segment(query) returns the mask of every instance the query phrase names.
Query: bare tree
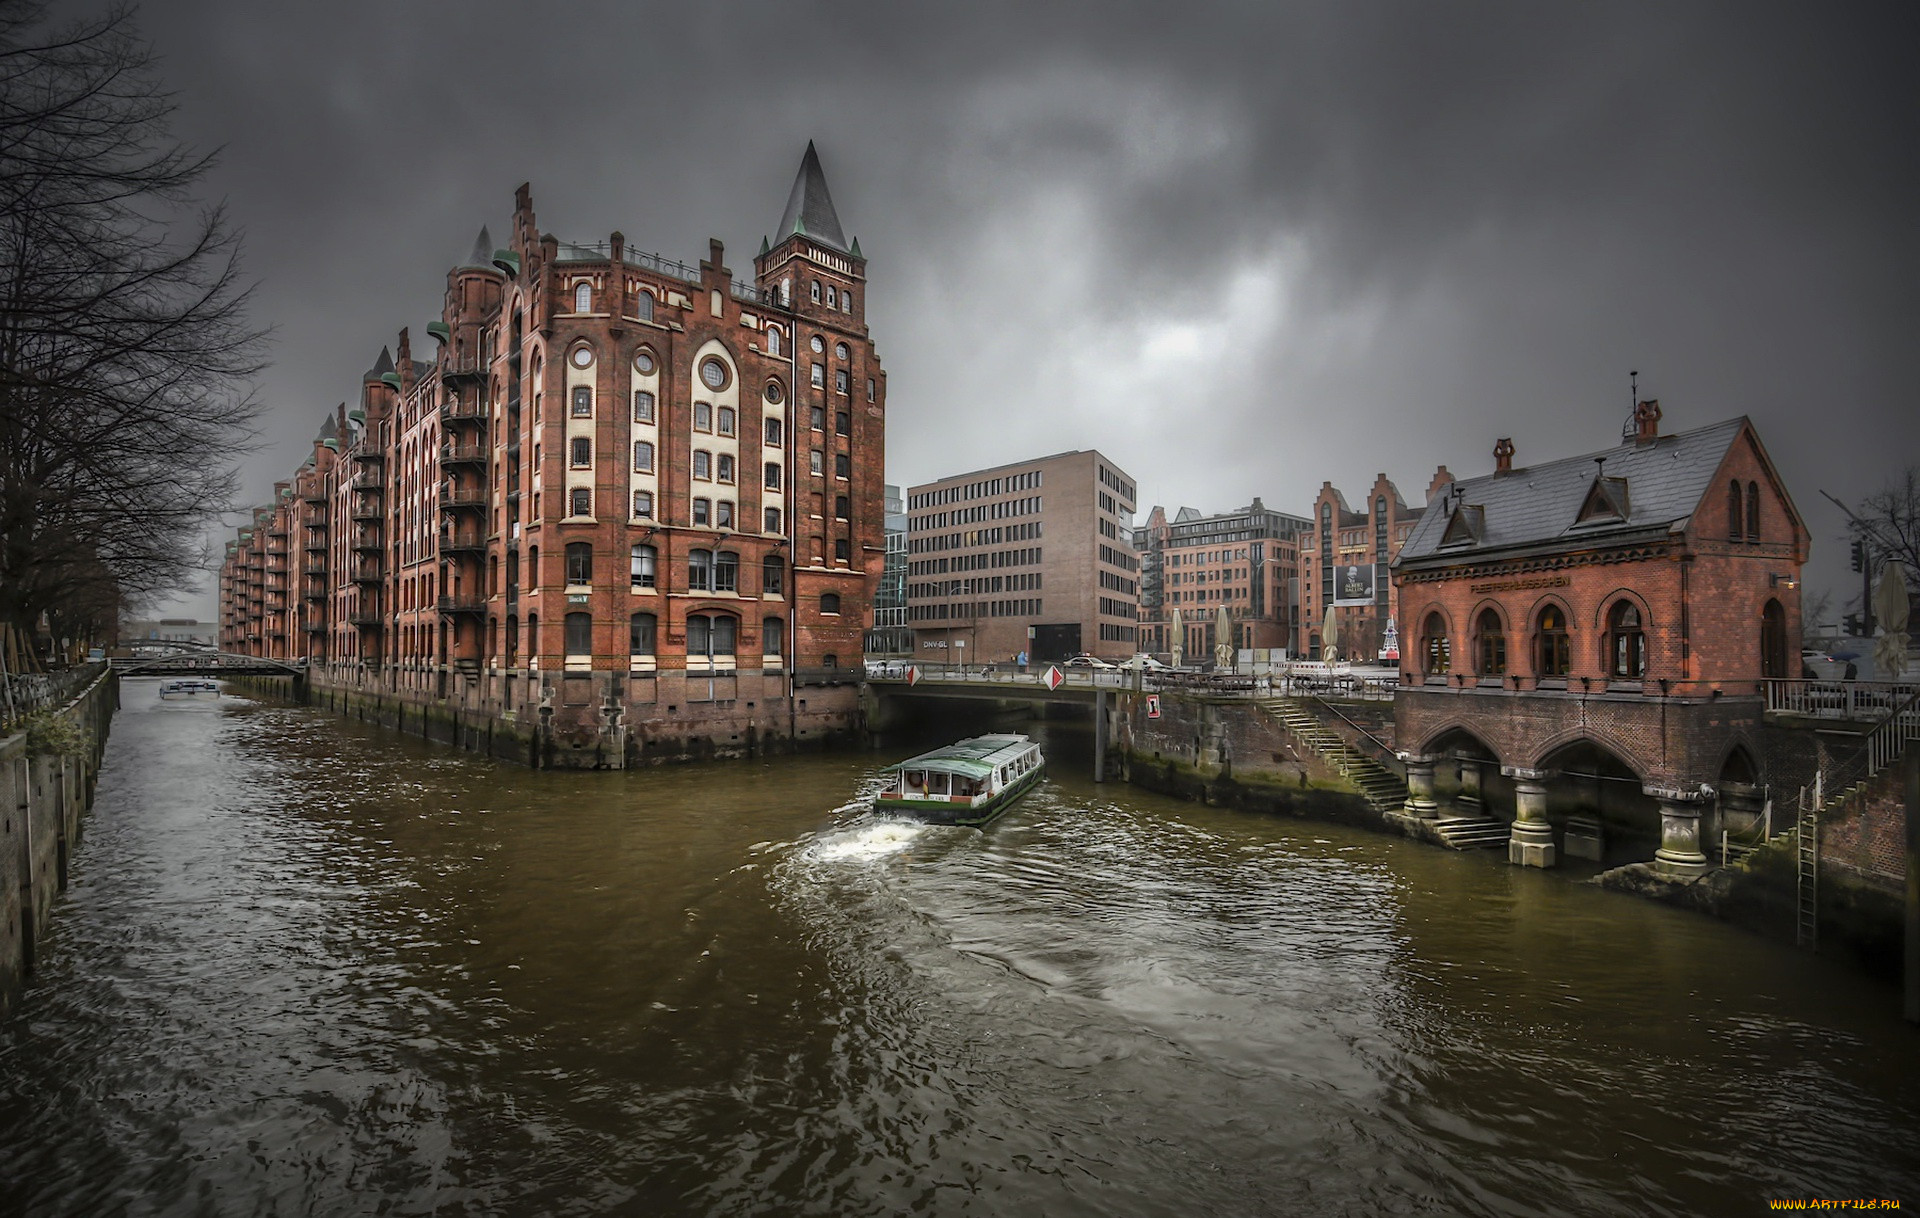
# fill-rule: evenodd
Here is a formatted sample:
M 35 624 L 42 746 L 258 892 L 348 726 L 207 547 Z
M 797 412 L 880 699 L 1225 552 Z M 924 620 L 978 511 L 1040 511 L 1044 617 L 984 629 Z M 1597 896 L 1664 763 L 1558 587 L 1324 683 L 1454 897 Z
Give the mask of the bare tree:
M 178 143 L 168 131 L 174 103 L 156 82 L 149 49 L 137 36 L 129 6 L 56 27 L 48 24 L 45 4 L 0 0 L 0 625 L 27 634 L 49 614 L 133 599 L 183 580 L 205 564 L 201 529 L 233 496 L 235 459 L 249 439 L 256 406 L 245 383 L 257 370 L 262 334 L 246 322 L 247 289 L 240 280 L 237 236 L 219 208 L 196 210 L 191 193 L 213 162 Z
M 1867 580 L 1872 581 L 1888 559 L 1905 564 L 1909 588 L 1920 593 L 1920 482 L 1920 466 L 1910 466 L 1879 489 L 1862 497 L 1857 506 L 1851 507 L 1823 489 L 1822 494 L 1841 508 L 1848 518 L 1850 540 L 1863 546 Z M 1860 623 L 1870 631 L 1873 617 L 1870 588 L 1863 586 L 1861 594 L 1847 603 L 1860 605 Z

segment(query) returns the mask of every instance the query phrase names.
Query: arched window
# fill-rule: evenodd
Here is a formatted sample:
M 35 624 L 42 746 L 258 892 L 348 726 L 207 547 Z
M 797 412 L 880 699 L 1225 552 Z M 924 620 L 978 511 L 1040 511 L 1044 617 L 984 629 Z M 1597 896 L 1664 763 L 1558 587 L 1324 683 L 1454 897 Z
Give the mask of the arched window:
M 1746 538 L 1755 542 L 1761 538 L 1759 488 L 1757 482 L 1749 482 L 1747 486 L 1746 501 Z
M 1639 607 L 1627 599 L 1615 603 L 1607 615 L 1607 639 L 1609 675 L 1615 679 L 1638 680 L 1646 675 L 1646 641 Z
M 765 332 L 766 337 L 765 350 L 770 355 L 780 355 L 780 334 L 777 328 L 769 326 Z
M 1542 609 L 1537 620 L 1536 633 L 1537 675 L 1541 677 L 1564 677 L 1570 669 L 1570 646 L 1564 611 L 1557 606 L 1549 604 Z
M 716 474 L 717 480 L 723 483 L 733 483 L 735 479 L 735 458 L 732 454 L 722 453 L 717 456 L 716 467 Z
M 590 585 L 592 581 L 592 566 L 593 548 L 591 543 L 583 542 L 568 543 L 565 549 L 566 569 L 566 582 L 570 585 Z
M 592 295 L 590 283 L 582 282 L 576 286 L 574 296 L 574 312 L 583 313 L 591 311 L 592 301 Z
M 775 534 L 781 532 L 781 520 L 780 509 L 773 507 L 763 509 L 763 532 Z
M 689 589 L 695 591 L 712 591 L 713 556 L 711 551 L 704 549 L 692 549 L 688 555 Z
M 575 517 L 592 517 L 592 488 L 575 488 L 571 491 L 570 514 Z
M 630 656 L 652 656 L 656 654 L 657 618 L 653 613 L 635 613 L 630 618 Z
M 837 593 L 823 593 L 820 599 L 820 610 L 822 614 L 839 614 L 841 610 L 841 599 Z
M 646 544 L 636 544 L 631 547 L 630 567 L 631 587 L 635 589 L 650 589 L 656 587 L 657 576 L 656 571 L 657 551 L 654 546 Z
M 779 553 L 772 553 L 764 557 L 762 565 L 762 592 L 767 595 L 779 595 L 783 592 L 784 578 L 784 565 Z
M 655 421 L 655 399 L 652 393 L 642 390 L 634 393 L 633 421 L 639 423 L 651 423 Z
M 1507 668 L 1506 643 L 1502 621 L 1497 610 L 1489 607 L 1480 614 L 1477 622 L 1478 644 L 1478 672 L 1482 675 L 1505 675 Z
M 734 656 L 737 634 L 737 619 L 727 615 L 715 614 L 694 614 L 687 618 L 687 653 L 690 658 L 701 657 Z
M 734 593 L 738 592 L 738 569 L 739 557 L 737 553 L 732 551 L 720 551 L 714 556 L 713 576 L 714 592 Z
M 1787 665 L 1787 637 L 1785 613 L 1781 603 L 1774 599 L 1769 599 L 1763 607 L 1760 643 L 1762 676 L 1768 678 L 1784 678 L 1789 676 Z
M 565 616 L 564 626 L 566 654 L 569 659 L 591 656 L 592 652 L 592 614 L 581 612 L 572 612 Z
M 1450 670 L 1450 641 L 1444 619 L 1437 611 L 1429 614 L 1424 622 L 1422 650 L 1425 660 L 1425 672 L 1429 674 L 1447 674 Z
M 1728 490 L 1728 535 L 1730 540 L 1738 541 L 1744 536 L 1742 491 L 1740 483 L 1737 480 L 1730 482 Z
M 540 553 L 539 546 L 529 546 L 527 565 L 527 585 L 530 590 L 539 587 L 540 579 Z M 529 623 L 534 620 L 530 616 Z
M 782 485 L 781 466 L 773 461 L 764 464 L 764 475 L 763 483 L 766 489 L 779 490 Z
M 737 413 L 733 407 L 722 405 L 717 409 L 717 430 L 719 434 L 732 436 L 736 433 L 736 423 Z
M 530 663 L 537 663 L 540 652 L 539 617 L 537 613 L 530 613 L 527 618 L 526 633 L 526 645 Z
M 654 315 L 654 298 L 650 293 L 643 290 L 635 293 L 634 299 L 635 307 L 635 315 L 639 320 L 650 321 Z
M 517 615 L 508 615 L 505 623 L 504 658 L 507 665 L 512 666 L 517 663 L 520 645 L 519 630 L 519 620 Z
M 580 418 L 592 417 L 592 408 L 593 392 L 590 386 L 583 385 L 575 385 L 571 392 L 571 412 L 573 417 Z
M 733 529 L 735 522 L 735 501 L 722 499 L 715 502 L 715 527 L 722 529 Z
M 810 296 L 812 301 L 818 303 L 821 298 L 821 285 L 816 279 L 810 282 Z
M 652 472 L 654 468 L 654 447 L 651 442 L 643 441 L 635 441 L 633 448 L 633 467 L 635 472 Z
M 777 658 L 783 654 L 784 625 L 783 619 L 776 617 L 768 617 L 763 620 L 762 629 L 762 653 L 764 657 Z
M 699 479 L 710 480 L 712 475 L 712 460 L 711 453 L 706 450 L 694 450 L 692 457 L 692 477 Z

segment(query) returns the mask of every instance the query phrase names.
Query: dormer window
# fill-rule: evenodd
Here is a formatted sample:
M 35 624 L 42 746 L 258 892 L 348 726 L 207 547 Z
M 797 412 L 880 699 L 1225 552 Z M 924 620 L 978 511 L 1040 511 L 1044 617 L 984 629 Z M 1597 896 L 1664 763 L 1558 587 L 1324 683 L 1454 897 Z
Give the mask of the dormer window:
M 1484 508 L 1479 505 L 1457 504 L 1451 513 L 1440 543 L 1441 547 L 1477 545 L 1484 539 Z
M 1627 480 L 1623 478 L 1598 476 L 1591 485 L 1579 511 L 1575 525 L 1624 522 L 1629 516 Z

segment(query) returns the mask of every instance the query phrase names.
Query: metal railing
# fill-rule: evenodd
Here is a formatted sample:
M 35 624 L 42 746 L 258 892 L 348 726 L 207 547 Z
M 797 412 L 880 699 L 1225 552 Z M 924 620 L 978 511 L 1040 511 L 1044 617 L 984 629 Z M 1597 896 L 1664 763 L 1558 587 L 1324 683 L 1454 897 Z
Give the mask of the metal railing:
M 17 720 L 46 709 L 64 705 L 79 695 L 102 670 L 103 664 L 88 664 L 70 669 L 45 673 L 12 673 L 0 671 L 0 735 L 9 734 Z
M 1920 693 L 1920 681 L 1884 682 L 1769 679 L 1763 683 L 1767 710 L 1841 719 L 1878 719 L 1891 712 L 1894 707 Z
M 625 264 L 651 270 L 669 277 L 692 283 L 699 283 L 698 269 L 657 254 L 627 248 L 623 253 L 622 260 Z M 604 243 L 583 248 L 600 251 L 592 257 L 610 257 L 610 249 Z

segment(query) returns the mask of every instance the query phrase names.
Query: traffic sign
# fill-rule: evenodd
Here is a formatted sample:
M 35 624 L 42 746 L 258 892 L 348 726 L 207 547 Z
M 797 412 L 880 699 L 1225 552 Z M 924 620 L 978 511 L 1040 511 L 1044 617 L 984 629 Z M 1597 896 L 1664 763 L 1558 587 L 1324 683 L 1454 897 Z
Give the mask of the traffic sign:
M 906 680 L 910 687 L 916 684 L 920 678 L 920 670 L 918 665 L 909 665 L 906 672 Z
M 1056 691 L 1065 679 L 1057 666 L 1049 665 L 1042 678 L 1044 684 L 1052 691 Z
M 1147 696 L 1147 714 L 1149 719 L 1157 719 L 1161 717 L 1160 696 L 1156 694 Z

